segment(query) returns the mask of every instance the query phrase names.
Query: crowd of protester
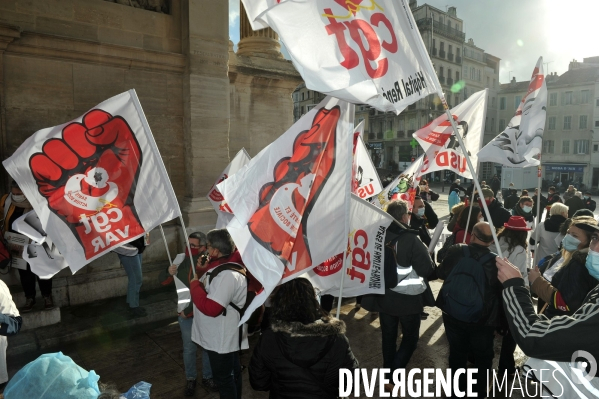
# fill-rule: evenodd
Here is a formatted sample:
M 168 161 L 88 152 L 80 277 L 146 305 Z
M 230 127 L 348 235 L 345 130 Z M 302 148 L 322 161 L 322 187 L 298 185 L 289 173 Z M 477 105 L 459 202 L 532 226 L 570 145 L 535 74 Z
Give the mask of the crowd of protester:
M 502 336 L 498 371 L 513 376 L 518 372 L 514 356 L 517 344 L 534 361 L 550 360 L 566 363 L 574 351 L 583 349 L 599 358 L 599 343 L 587 334 L 576 346 L 569 337 L 576 332 L 588 334 L 599 325 L 599 228 L 593 214 L 595 203 L 588 192 L 583 194 L 571 186 L 562 197 L 550 186 L 548 198 L 529 195 L 527 190 L 517 191 L 511 186 L 504 202 L 497 198 L 501 194 L 499 180 L 495 175 L 488 186 L 483 180 L 480 193 L 473 188 L 464 189 L 456 179 L 450 188 L 451 207 L 447 228 L 450 234 L 438 254 L 429 253 L 430 233 L 440 222 L 430 202 L 440 199 L 424 179 L 420 182 L 412 209 L 404 200 L 393 200 L 385 209 L 394 218 L 385 235 L 385 292 L 381 295 L 370 294 L 357 298 L 357 305 L 379 317 L 382 342 L 382 367 L 394 370 L 407 368 L 419 342 L 421 321 L 426 319 L 425 306 L 442 309 L 442 319 L 449 348 L 448 363 L 451 370 L 465 368 L 470 361 L 483 377 L 493 366 L 495 335 Z M 250 301 L 261 289 L 260 283 L 249 272 L 226 229 L 216 229 L 207 233 L 195 232 L 189 235 L 185 262 L 166 266 L 159 276 L 160 283 L 179 292 L 188 290 L 191 299 L 181 302 L 177 311 L 183 346 L 183 357 L 186 381 L 184 395 L 195 396 L 197 374 L 196 357 L 199 349 L 202 357 L 202 385 L 224 398 L 241 398 L 243 390 L 240 354 L 249 348 L 248 336 L 257 332 L 259 336 L 248 366 L 251 389 L 270 392 L 270 398 L 338 398 L 339 368 L 356 369 L 359 364 L 351 349 L 344 322 L 330 315 L 334 299 L 331 295 L 320 298 L 308 279 L 297 278 L 277 287 L 265 305 L 252 312 L 246 324 L 238 325 Z M 127 300 L 133 318 L 145 315 L 145 310 L 139 306 L 142 254 L 147 241 L 142 237 L 116 251 L 128 277 Z M 0 281 L 0 356 L 6 357 L 6 336 L 18 333 L 22 322 L 7 287 Z M 2 232 L 10 231 L 12 222 L 31 206 L 14 182 L 10 193 L 0 198 L 0 211 L 4 217 Z M 35 281 L 40 285 L 46 309 L 52 308 L 51 280 L 40 280 L 29 269 L 21 271 L 21 279 L 27 300 L 21 312 L 31 311 L 35 305 Z M 110 397 L 112 390 L 94 381 L 91 397 Z M 485 397 L 488 382 L 482 377 L 475 389 L 480 397 Z M 0 383 L 8 381 L 5 359 L 0 359 Z M 437 298 L 433 294 L 429 282 L 438 279 L 443 282 Z M 18 382 L 14 378 L 7 387 L 7 399 L 16 388 Z M 466 378 L 459 378 L 459 388 L 465 388 Z M 483 210 L 483 201 L 488 208 L 490 219 Z M 393 385 L 389 384 L 383 388 L 391 392 Z M 537 298 L 537 308 L 533 306 L 532 298 Z M 43 362 L 57 362 L 53 357 Z M 495 232 L 499 246 L 493 241 Z M 460 198 L 462 192 L 470 195 Z

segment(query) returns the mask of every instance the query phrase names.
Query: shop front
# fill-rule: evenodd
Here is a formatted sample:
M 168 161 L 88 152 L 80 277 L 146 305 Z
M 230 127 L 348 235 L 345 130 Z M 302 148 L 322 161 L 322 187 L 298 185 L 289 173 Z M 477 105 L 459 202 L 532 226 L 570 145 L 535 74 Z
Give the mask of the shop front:
M 588 165 L 582 164 L 544 164 L 544 179 L 552 185 L 559 187 L 566 187 L 571 184 L 577 186 L 577 188 L 581 188 L 583 184 L 584 179 L 585 167 Z

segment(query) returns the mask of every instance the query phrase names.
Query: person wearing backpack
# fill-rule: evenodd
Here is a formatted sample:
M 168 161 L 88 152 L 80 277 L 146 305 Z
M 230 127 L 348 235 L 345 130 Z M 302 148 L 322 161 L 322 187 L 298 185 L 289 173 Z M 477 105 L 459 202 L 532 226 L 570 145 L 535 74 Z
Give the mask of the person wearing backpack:
M 214 380 L 218 387 L 220 398 L 225 399 L 240 399 L 242 395 L 242 381 L 239 351 L 249 348 L 247 337 L 247 324 L 238 327 L 241 316 L 240 310 L 244 308 L 248 294 L 248 279 L 245 273 L 245 267 L 231 237 L 226 229 L 214 229 L 207 233 L 206 246 L 210 260 L 207 265 L 207 270 L 201 278 L 196 277 L 191 280 L 190 287 L 191 294 L 194 305 L 193 314 L 192 340 L 203 348 L 208 354 Z
M 434 275 L 435 265 L 428 252 L 428 248 L 423 244 L 418 235 L 418 231 L 409 229 L 407 225 L 409 215 L 407 202 L 402 200 L 395 200 L 388 204 L 386 211 L 396 220 L 386 230 L 385 240 L 385 257 L 384 272 L 386 289 L 384 295 L 378 295 L 372 294 L 364 296 L 361 304 L 363 308 L 371 312 L 379 312 L 382 340 L 383 367 L 393 370 L 405 368 L 417 347 L 421 322 L 421 316 L 424 306 L 434 306 L 434 297 L 428 283 L 428 278 Z M 397 346 L 398 328 L 400 324 L 403 337 L 398 349 Z
M 436 304 L 443 312 L 443 321 L 449 346 L 449 369 L 454 370 L 466 368 L 469 353 L 473 354 L 478 371 L 476 375 L 477 383 L 476 390 L 482 398 L 486 396 L 486 372 L 491 369 L 494 354 L 493 343 L 495 330 L 502 327 L 501 293 L 502 287 L 497 278 L 497 270 L 495 264 L 496 254 L 490 252 L 489 247 L 493 240 L 490 225 L 486 222 L 479 222 L 474 226 L 470 245 L 457 244 L 450 248 L 447 255 L 437 270 L 437 275 L 444 283 L 437 298 Z M 465 374 L 458 383 L 461 390 L 465 390 L 466 386 Z

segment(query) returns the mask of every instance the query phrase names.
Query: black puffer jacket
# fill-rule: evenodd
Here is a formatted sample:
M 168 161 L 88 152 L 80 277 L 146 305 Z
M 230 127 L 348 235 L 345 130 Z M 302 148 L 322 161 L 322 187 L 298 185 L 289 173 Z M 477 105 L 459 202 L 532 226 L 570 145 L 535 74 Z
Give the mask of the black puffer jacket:
M 401 294 L 386 287 L 384 295 L 370 294 L 363 297 L 361 305 L 364 309 L 373 312 L 381 312 L 395 316 L 418 314 L 423 311 L 424 306 L 434 306 L 434 297 L 427 280 L 434 276 L 435 264 L 428 253 L 428 249 L 418 237 L 418 231 L 410 229 L 399 223 L 392 223 L 387 230 L 385 238 L 385 262 L 384 269 L 385 281 L 388 286 L 393 279 L 397 285 L 397 265 L 395 261 L 393 250 L 386 245 L 397 240 L 397 247 L 403 249 L 397 253 L 397 263 L 403 267 L 412 266 L 416 273 L 426 281 L 427 288 L 422 294 L 414 295 Z
M 249 366 L 250 384 L 255 391 L 270 391 L 270 399 L 281 398 L 297 399 L 312 398 L 337 398 L 339 386 L 339 369 L 344 368 L 353 369 L 358 367 L 358 362 L 355 358 L 345 335 L 346 327 L 344 322 L 334 318 L 324 318 L 313 323 L 305 325 L 298 322 L 289 323 L 276 320 L 272 322 L 271 328 L 263 332 L 254 350 Z
M 485 289 L 483 313 L 480 320 L 477 324 L 496 327 L 505 327 L 507 322 L 503 313 L 503 309 L 501 299 L 501 293 L 503 288 L 497 277 L 497 269 L 494 257 L 482 265 L 487 279 Z M 462 248 L 463 244 L 458 244 L 451 247 L 448 251 L 447 255 L 437 269 L 437 276 L 443 280 L 447 279 L 455 266 L 464 256 Z M 469 244 L 471 257 L 477 260 L 490 252 L 489 248 L 476 244 Z M 436 302 L 436 306 L 442 309 L 444 304 L 442 296 L 438 295 Z
M 511 215 L 510 211 L 506 209 L 495 199 L 488 205 L 489 211 L 492 221 L 488 221 L 487 218 L 486 213 L 482 210 L 485 220 L 490 223 L 496 228 L 504 227 L 504 224 L 508 222 Z
M 551 281 L 551 285 L 557 289 L 570 310 L 568 311 L 563 311 L 555 308 L 552 303 L 549 303 L 544 313 L 549 318 L 561 315 L 571 315 L 582 306 L 585 298 L 589 292 L 599 284 L 599 281 L 590 275 L 585 265 L 588 249 L 584 249 L 573 252 L 571 260 L 556 272 Z M 555 264 L 553 260 L 550 265 Z

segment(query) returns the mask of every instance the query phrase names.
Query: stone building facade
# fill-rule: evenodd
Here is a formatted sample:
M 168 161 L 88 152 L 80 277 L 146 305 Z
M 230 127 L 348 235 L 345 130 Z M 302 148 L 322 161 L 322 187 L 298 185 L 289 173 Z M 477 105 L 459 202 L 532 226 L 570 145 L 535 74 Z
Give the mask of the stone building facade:
M 572 61 L 567 72 L 560 75 L 554 73 L 547 76 L 547 116 L 543 140 L 542 163 L 542 177 L 556 184 L 560 182 L 566 186 L 572 182 L 579 187 L 581 183 L 594 189 L 599 188 L 599 57 L 590 57 L 580 62 Z M 515 110 L 528 89 L 529 80 L 517 81 L 514 77 L 510 83 L 502 84 L 499 93 L 499 126 L 503 129 L 514 115 Z
M 292 92 L 301 81 L 292 64 L 281 56 L 278 39 L 271 29 L 252 32 L 242 9 L 241 38 L 237 54 L 229 40 L 229 9 L 227 1 L 178 0 L 138 0 L 134 2 L 94 0 L 4 0 L 0 3 L 0 159 L 7 159 L 34 131 L 73 120 L 103 100 L 132 88 L 137 91 L 181 207 L 188 231 L 208 230 L 214 226 L 217 217 L 205 196 L 217 177 L 240 148 L 245 147 L 252 157 L 287 129 L 293 122 Z M 54 295 L 57 305 L 76 304 L 125 294 L 126 276 L 115 255 L 109 254 L 92 263 L 72 277 L 67 269 L 54 278 Z M 166 253 L 159 233 L 153 232 L 151 245 L 144 255 L 144 289 L 157 287 L 157 272 L 166 266 Z M 183 230 L 174 223 L 164 226 L 172 254 L 182 249 Z M 2 277 L 14 288 L 18 305 L 22 298 L 16 274 Z M 6 172 L 2 169 L 0 191 L 4 193 L 9 181 Z

